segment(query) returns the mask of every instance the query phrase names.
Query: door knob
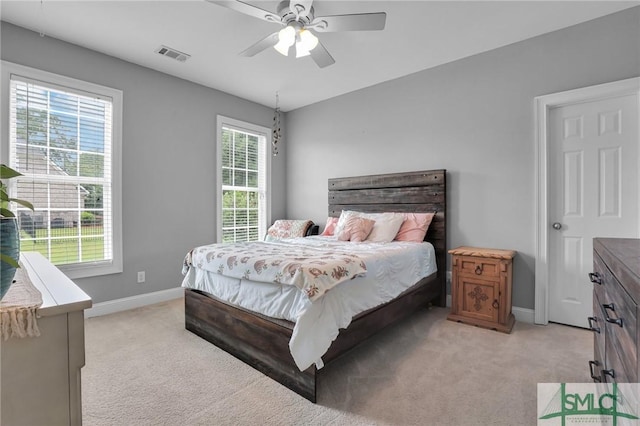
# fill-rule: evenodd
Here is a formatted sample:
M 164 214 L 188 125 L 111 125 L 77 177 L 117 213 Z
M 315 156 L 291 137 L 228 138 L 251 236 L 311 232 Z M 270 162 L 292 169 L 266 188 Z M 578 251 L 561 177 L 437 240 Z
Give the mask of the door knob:
M 553 222 L 552 228 L 556 230 L 560 230 L 562 227 L 561 223 L 557 222 L 555 222 L 554 224 Z

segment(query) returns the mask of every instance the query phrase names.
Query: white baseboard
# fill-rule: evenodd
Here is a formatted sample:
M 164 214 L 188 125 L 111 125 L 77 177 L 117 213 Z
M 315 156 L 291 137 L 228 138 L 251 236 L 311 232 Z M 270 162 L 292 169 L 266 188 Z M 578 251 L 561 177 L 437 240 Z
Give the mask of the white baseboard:
M 512 307 L 512 312 L 516 320 L 516 321 L 528 323 L 534 324 L 534 310 L 532 309 L 516 307 Z M 451 308 L 451 295 L 447 295 L 446 300 L 446 306 Z
M 516 321 L 533 324 L 535 315 L 533 309 L 517 307 L 512 307 L 512 313 L 514 314 Z
M 148 293 L 94 304 L 92 308 L 85 310 L 85 318 L 95 317 L 114 313 L 132 309 L 144 306 L 176 299 L 183 297 L 185 290 L 181 287 L 178 287 L 150 293 Z

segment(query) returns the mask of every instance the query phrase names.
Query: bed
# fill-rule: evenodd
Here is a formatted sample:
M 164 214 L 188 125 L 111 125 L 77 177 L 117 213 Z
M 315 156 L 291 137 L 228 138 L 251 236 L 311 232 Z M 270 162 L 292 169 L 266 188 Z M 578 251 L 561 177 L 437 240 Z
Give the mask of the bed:
M 403 213 L 436 212 L 424 240 L 433 246 L 433 254 L 437 270 L 409 287 L 392 300 L 355 315 L 346 328 L 340 329 L 339 333 L 321 359 L 324 366 L 315 364 L 301 371 L 294 360 L 289 346 L 296 324 L 290 321 L 270 317 L 223 301 L 201 289 L 185 288 L 185 325 L 186 329 L 207 340 L 309 400 L 316 403 L 318 377 L 345 353 L 383 328 L 404 318 L 414 312 L 431 304 L 445 306 L 446 284 L 446 170 L 424 171 L 328 179 L 329 217 L 339 217 L 344 209 L 371 213 L 394 212 Z

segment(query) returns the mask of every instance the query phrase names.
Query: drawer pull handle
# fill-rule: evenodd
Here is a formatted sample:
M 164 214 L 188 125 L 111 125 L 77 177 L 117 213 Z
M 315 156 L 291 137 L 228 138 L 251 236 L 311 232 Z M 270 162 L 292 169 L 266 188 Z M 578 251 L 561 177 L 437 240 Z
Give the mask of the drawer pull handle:
M 600 333 L 600 328 L 593 325 L 593 323 L 597 323 L 597 318 L 595 317 L 588 317 L 589 329 L 597 333 Z
M 596 376 L 594 372 L 594 367 L 597 367 L 601 364 L 597 361 L 590 360 L 589 362 L 590 374 L 591 378 L 595 381 L 597 382 L 601 382 L 601 378 L 600 376 Z
M 597 284 L 602 285 L 602 279 L 599 273 L 595 272 L 595 273 L 593 272 L 588 274 L 590 281 Z
M 492 305 L 494 309 L 498 309 L 499 307 L 499 303 L 497 299 L 494 299 L 493 303 L 492 304 Z
M 479 265 L 477 265 L 475 269 L 475 274 L 477 275 L 481 275 L 482 273 L 482 267 Z
M 602 370 L 602 374 L 610 376 L 610 377 L 615 379 L 615 373 L 614 369 L 611 369 L 607 370 Z
M 616 324 L 620 326 L 621 327 L 623 327 L 622 319 L 620 318 L 611 318 L 608 313 L 609 310 L 613 312 L 615 312 L 615 308 L 613 303 L 609 304 L 602 304 L 603 310 L 604 308 L 605 319 L 607 322 Z

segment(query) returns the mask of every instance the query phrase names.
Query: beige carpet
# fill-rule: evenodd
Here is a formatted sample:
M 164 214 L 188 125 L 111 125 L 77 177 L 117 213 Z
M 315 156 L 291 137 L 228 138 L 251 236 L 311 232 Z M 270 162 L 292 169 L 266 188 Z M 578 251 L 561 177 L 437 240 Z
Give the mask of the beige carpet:
M 448 310 L 440 308 L 425 309 L 400 324 L 385 330 L 327 369 L 320 381 L 317 404 L 311 403 L 221 350 L 184 329 L 183 302 L 179 300 L 86 320 L 86 365 L 82 371 L 83 417 L 85 425 L 473 425 L 535 425 L 537 382 L 589 382 L 587 362 L 592 354 L 592 332 L 553 324 L 546 326 L 518 323 L 510 335 L 445 320 Z

